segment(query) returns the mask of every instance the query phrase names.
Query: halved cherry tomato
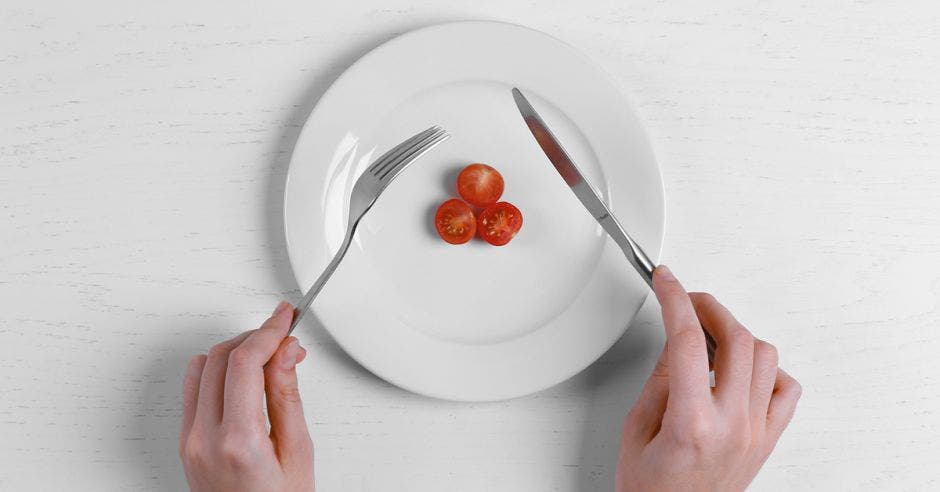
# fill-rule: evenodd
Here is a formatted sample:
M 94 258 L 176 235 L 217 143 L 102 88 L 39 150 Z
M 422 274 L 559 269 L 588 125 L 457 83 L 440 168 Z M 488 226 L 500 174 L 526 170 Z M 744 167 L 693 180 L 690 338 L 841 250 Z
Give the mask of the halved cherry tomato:
M 521 228 L 523 220 L 521 212 L 513 205 L 507 202 L 498 202 L 486 208 L 479 214 L 478 221 L 478 229 L 480 237 L 491 245 L 500 246 L 507 244 Z
M 485 207 L 497 202 L 504 190 L 504 180 L 498 171 L 492 167 L 485 164 L 476 163 L 467 166 L 460 172 L 457 182 L 457 190 L 461 197 L 468 202 L 479 207 Z
M 435 225 L 437 232 L 444 241 L 453 244 L 462 244 L 467 242 L 472 239 L 476 232 L 477 224 L 471 207 L 463 201 L 458 199 L 449 199 L 440 205 L 435 214 Z

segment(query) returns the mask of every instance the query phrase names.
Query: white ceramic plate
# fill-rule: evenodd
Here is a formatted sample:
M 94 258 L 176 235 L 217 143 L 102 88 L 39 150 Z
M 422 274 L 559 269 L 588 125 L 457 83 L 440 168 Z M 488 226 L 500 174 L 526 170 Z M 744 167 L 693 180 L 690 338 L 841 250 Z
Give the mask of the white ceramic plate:
M 601 356 L 624 332 L 649 291 L 641 279 L 580 204 L 541 152 L 517 111 L 510 90 L 514 85 L 522 89 L 629 232 L 657 260 L 662 241 L 664 211 L 661 175 L 642 126 L 622 94 L 603 71 L 569 46 L 542 33 L 508 23 L 462 22 L 429 27 L 405 34 L 375 49 L 351 66 L 322 97 L 302 130 L 292 157 L 285 194 L 285 226 L 289 256 L 299 286 L 306 291 L 336 252 L 345 231 L 347 198 L 357 177 L 373 159 L 408 136 L 437 123 L 453 136 L 416 162 L 389 187 L 361 223 L 348 254 L 311 309 L 351 357 L 377 375 L 408 390 L 438 398 L 472 401 L 505 399 L 541 390 L 573 376 Z M 442 200 L 455 196 L 455 174 L 470 162 L 487 162 L 502 172 L 507 186 L 502 199 L 514 203 L 524 213 L 524 226 L 509 245 L 495 248 L 477 239 L 459 247 L 444 243 L 434 232 L 433 213 Z

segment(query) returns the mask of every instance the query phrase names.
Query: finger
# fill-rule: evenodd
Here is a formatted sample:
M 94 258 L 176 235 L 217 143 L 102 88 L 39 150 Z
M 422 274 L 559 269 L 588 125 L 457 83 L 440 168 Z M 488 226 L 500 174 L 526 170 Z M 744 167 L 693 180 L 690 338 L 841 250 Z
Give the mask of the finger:
M 751 422 L 756 425 L 766 425 L 766 420 L 768 409 L 778 372 L 778 356 L 777 349 L 772 345 L 762 340 L 755 340 L 754 349 L 754 359 L 750 392 L 750 402 Z
M 240 334 L 231 339 L 213 346 L 209 351 L 200 380 L 195 419 L 196 425 L 212 426 L 218 424 L 222 418 L 225 377 L 229 353 L 251 334 L 251 330 Z
M 230 353 L 227 372 L 225 376 L 224 411 L 223 419 L 225 423 L 241 427 L 252 425 L 265 425 L 261 406 L 264 390 L 264 366 L 272 357 L 289 330 L 293 315 L 290 303 L 279 303 L 272 316 Z
M 183 413 L 181 422 L 180 441 L 181 446 L 186 442 L 192 427 L 195 417 L 200 380 L 207 358 L 205 354 L 192 357 L 188 364 L 183 384 Z
M 661 428 L 663 415 L 665 411 L 669 392 L 669 373 L 667 361 L 668 357 L 665 346 L 654 368 L 643 388 L 637 400 L 626 417 L 624 428 L 624 437 L 632 440 L 636 440 L 644 445 L 653 439 Z
M 708 293 L 691 293 L 690 298 L 701 324 L 710 332 L 717 342 L 715 357 L 715 368 L 716 394 L 723 403 L 739 406 L 741 410 L 746 409 L 749 402 L 748 395 L 751 383 L 754 352 L 754 339 L 750 332 L 741 325 L 728 310 Z
M 682 286 L 667 267 L 661 265 L 654 270 L 653 278 L 654 290 L 661 305 L 667 340 L 667 361 L 669 369 L 669 384 L 670 404 L 674 401 L 678 408 L 694 409 L 699 404 L 710 400 L 709 369 L 704 335 L 700 324 L 688 295 Z
M 800 398 L 802 391 L 800 384 L 793 378 L 781 369 L 778 369 L 775 386 L 769 403 L 767 417 L 767 430 L 774 444 L 789 423 L 795 411 L 797 403 Z
M 298 460 L 308 462 L 312 448 L 298 387 L 296 365 L 305 358 L 306 352 L 294 337 L 287 337 L 281 344 L 271 361 L 264 367 L 265 392 L 271 429 L 270 434 L 282 461 Z

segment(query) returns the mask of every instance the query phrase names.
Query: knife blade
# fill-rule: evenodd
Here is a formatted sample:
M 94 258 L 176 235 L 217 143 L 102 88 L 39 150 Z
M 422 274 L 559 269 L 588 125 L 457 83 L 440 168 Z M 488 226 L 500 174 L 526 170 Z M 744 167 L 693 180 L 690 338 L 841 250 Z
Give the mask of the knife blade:
M 652 273 L 655 266 L 643 249 L 629 236 L 588 182 L 537 112 L 518 88 L 513 88 L 512 93 L 517 106 L 533 136 L 549 160 L 578 199 L 594 218 L 622 249 L 628 260 L 648 284 L 652 287 Z
M 556 170 L 586 209 L 619 246 L 623 251 L 627 259 L 652 289 L 652 277 L 655 266 L 653 262 L 635 240 L 627 233 L 595 191 L 534 108 L 518 88 L 512 88 L 512 95 L 523 118 L 534 138 Z M 706 331 L 705 336 L 709 360 L 713 360 L 716 343 Z

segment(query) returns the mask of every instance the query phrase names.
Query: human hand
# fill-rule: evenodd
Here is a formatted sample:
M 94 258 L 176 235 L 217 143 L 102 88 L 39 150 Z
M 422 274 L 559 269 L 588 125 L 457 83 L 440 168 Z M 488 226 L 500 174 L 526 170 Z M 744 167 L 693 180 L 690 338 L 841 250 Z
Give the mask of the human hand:
M 754 337 L 720 304 L 708 293 L 687 293 L 665 266 L 654 269 L 654 290 L 661 305 L 667 339 L 665 348 L 634 406 L 625 419 L 616 479 L 616 491 L 743 490 L 753 480 L 791 419 L 801 392 L 799 383 L 777 367 L 778 359 L 775 347 Z M 708 330 L 717 343 L 714 365 L 716 387 L 709 387 L 709 366 L 702 327 Z
M 285 338 L 292 320 L 293 310 L 287 302 L 281 302 L 270 318 L 258 329 L 243 333 L 232 339 L 213 346 L 206 355 L 197 355 L 190 360 L 185 377 L 183 393 L 183 414 L 179 449 L 189 486 L 194 491 L 314 491 L 313 460 L 313 446 L 308 431 L 298 390 L 295 366 L 305 358 L 306 352 L 294 337 Z M 262 407 L 262 395 L 267 399 L 267 420 Z M 270 434 L 265 424 L 270 419 Z

